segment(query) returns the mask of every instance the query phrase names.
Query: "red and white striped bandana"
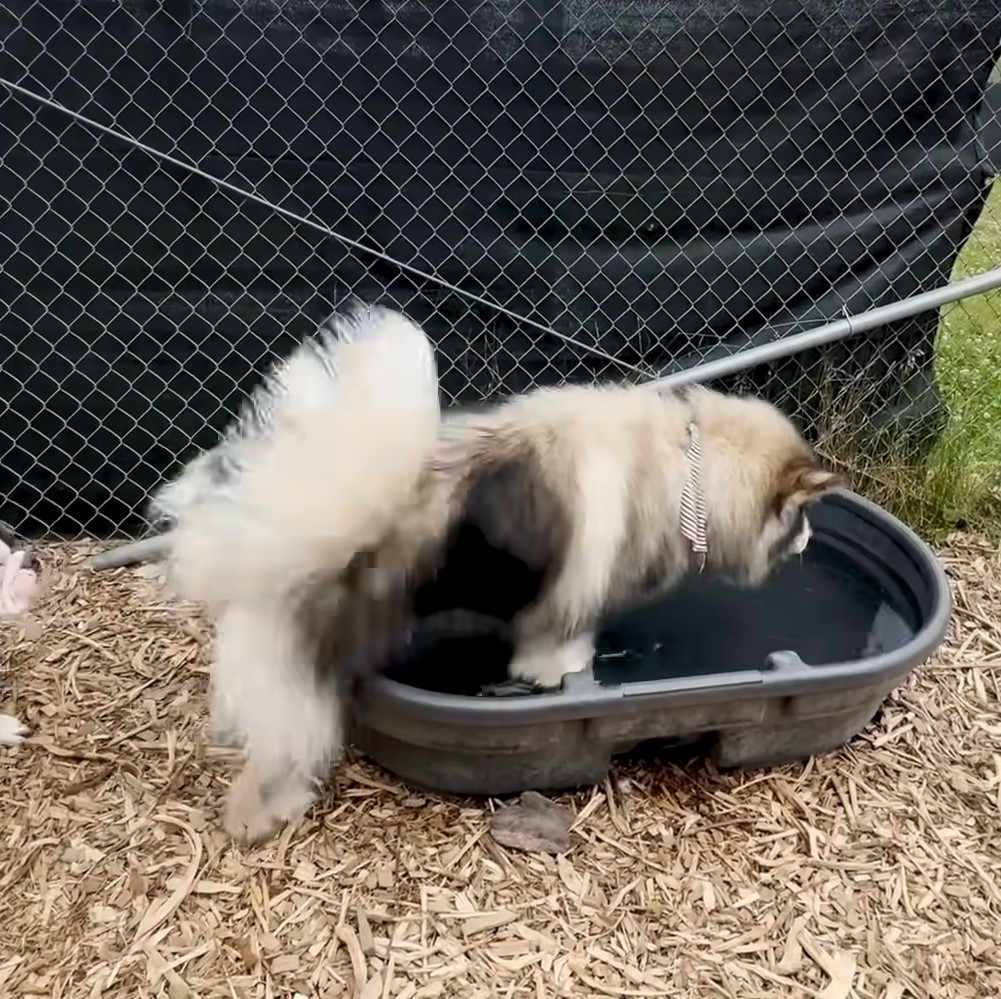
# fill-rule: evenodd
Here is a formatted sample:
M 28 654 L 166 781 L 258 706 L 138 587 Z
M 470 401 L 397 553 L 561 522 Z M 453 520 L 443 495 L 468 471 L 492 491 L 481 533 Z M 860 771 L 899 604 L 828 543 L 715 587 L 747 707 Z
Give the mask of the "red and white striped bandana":
M 692 551 L 700 556 L 699 571 L 704 569 L 708 550 L 705 500 L 701 483 L 701 449 L 697 424 L 690 422 L 687 428 L 689 436 L 689 446 L 687 451 L 688 475 L 681 497 L 680 520 L 682 534 L 690 542 Z

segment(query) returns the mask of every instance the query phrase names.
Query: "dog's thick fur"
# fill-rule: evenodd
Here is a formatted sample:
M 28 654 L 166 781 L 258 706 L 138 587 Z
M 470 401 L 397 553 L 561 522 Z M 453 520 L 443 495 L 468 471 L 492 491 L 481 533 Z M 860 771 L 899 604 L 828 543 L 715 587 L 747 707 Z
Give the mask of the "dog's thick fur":
M 422 332 L 394 312 L 364 308 L 330 322 L 320 338 L 305 345 L 259 391 L 244 422 L 154 498 L 155 511 L 176 526 L 169 576 L 181 596 L 205 603 L 218 623 L 212 681 L 214 727 L 245 745 L 247 760 L 227 802 L 226 827 L 238 839 L 263 839 L 306 808 L 341 745 L 341 706 L 353 678 L 402 656 L 418 619 L 459 610 L 497 621 L 509 630 L 516 648 L 510 674 L 550 686 L 590 663 L 594 625 L 606 611 L 672 586 L 697 563 L 679 526 L 681 494 L 689 475 L 689 424 L 697 425 L 701 441 L 701 478 L 709 540 L 705 570 L 745 585 L 758 585 L 781 558 L 802 550 L 810 536 L 804 506 L 837 484 L 788 420 L 769 403 L 696 389 L 674 396 L 637 387 L 538 389 L 489 411 L 441 422 L 433 353 Z

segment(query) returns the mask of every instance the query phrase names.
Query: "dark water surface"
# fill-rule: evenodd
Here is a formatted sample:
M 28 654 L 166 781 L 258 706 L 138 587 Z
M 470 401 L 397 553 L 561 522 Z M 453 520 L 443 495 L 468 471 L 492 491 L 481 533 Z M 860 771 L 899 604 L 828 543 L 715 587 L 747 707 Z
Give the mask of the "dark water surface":
M 854 660 L 902 646 L 915 634 L 918 616 L 891 575 L 860 564 L 858 554 L 849 557 L 827 537 L 815 537 L 802 558 L 788 561 L 759 589 L 739 589 L 696 578 L 652 604 L 629 611 L 610 621 L 599 635 L 594 670 L 598 682 L 615 684 L 761 668 L 772 651 L 793 650 L 808 664 L 817 665 Z M 450 693 L 477 695 L 484 686 L 504 681 L 511 650 L 505 642 L 488 638 L 454 639 L 444 642 L 427 638 L 418 639 L 410 659 L 387 674 L 413 686 Z
M 915 634 L 914 616 L 890 578 L 881 581 L 824 539 L 816 537 L 802 558 L 786 562 L 762 588 L 745 590 L 696 580 L 653 604 L 622 615 L 600 635 L 594 673 L 599 682 L 617 683 L 761 668 L 772 651 L 793 650 L 807 663 L 816 665 L 854 660 L 902 646 Z

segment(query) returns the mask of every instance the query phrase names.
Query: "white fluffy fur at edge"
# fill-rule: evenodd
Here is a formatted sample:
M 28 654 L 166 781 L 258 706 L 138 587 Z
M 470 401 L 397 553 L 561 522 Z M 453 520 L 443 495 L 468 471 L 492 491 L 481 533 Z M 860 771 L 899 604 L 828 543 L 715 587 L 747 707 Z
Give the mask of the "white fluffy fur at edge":
M 0 572 L 4 572 L 4 586 L 0 588 L 0 618 L 13 618 L 28 611 L 37 593 L 37 575 L 34 570 L 23 569 L 24 552 L 13 552 L 6 543 L 0 541 Z M 20 746 L 31 732 L 17 717 L 0 713 L 0 746 L 11 747 Z

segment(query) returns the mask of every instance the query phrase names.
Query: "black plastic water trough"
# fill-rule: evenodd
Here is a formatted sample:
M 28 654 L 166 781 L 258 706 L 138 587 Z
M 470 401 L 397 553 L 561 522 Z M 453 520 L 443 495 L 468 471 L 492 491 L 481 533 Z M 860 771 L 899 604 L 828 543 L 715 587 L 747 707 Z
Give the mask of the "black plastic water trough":
M 831 751 L 848 741 L 874 717 L 886 695 L 935 650 L 944 638 L 951 608 L 948 582 L 935 555 L 914 533 L 885 511 L 853 494 L 841 492 L 825 498 L 811 510 L 814 537 L 802 559 L 785 563 L 761 590 L 737 590 L 698 579 L 654 603 L 606 622 L 592 669 L 566 678 L 561 691 L 512 697 L 465 696 L 438 692 L 385 677 L 374 680 L 361 696 L 353 741 L 370 757 L 412 784 L 450 793 L 494 795 L 579 786 L 603 781 L 613 757 L 652 740 L 681 744 L 708 742 L 720 767 L 775 765 Z M 482 665 L 474 650 L 462 666 L 474 678 Z

